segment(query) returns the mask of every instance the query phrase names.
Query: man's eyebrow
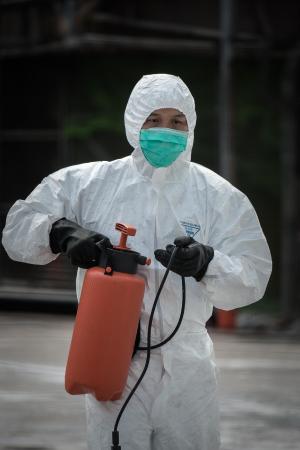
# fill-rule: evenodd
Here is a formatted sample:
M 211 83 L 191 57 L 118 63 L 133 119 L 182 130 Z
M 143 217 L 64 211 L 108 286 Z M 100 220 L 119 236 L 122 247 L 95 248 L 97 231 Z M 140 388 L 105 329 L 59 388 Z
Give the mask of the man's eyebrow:
M 184 117 L 186 116 L 182 113 L 177 113 L 179 114 L 176 114 L 172 117 Z M 148 117 L 153 116 L 159 116 L 162 114 L 158 113 L 153 113 L 155 112 L 151 113 Z

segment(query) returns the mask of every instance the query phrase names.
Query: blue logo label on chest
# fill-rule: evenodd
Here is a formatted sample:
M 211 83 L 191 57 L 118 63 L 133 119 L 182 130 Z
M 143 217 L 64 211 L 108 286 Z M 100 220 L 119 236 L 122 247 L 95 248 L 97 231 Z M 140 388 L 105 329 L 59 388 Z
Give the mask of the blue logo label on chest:
M 199 232 L 201 228 L 200 225 L 191 223 L 190 222 L 182 221 L 180 223 L 184 228 L 186 232 L 187 236 L 191 237 L 195 237 L 198 232 Z

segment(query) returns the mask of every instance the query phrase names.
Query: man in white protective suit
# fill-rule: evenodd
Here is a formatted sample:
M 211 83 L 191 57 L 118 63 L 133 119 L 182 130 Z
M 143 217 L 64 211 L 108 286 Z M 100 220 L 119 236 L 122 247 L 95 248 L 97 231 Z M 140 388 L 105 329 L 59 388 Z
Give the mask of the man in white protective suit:
M 174 240 L 185 235 L 191 237 L 189 246 L 178 251 L 159 301 L 152 327 L 152 344 L 160 342 L 172 332 L 178 320 L 181 304 L 181 275 L 185 276 L 187 297 L 185 315 L 179 330 L 172 340 L 162 347 L 152 351 L 149 369 L 119 422 L 120 442 L 123 450 L 219 450 L 219 424 L 216 377 L 212 343 L 205 326 L 212 313 L 213 306 L 226 310 L 245 306 L 260 299 L 264 294 L 271 271 L 271 259 L 269 249 L 254 209 L 246 196 L 217 174 L 206 168 L 190 161 L 196 120 L 194 100 L 188 88 L 179 77 L 166 74 L 145 75 L 133 89 L 125 111 L 126 136 L 134 149 L 132 155 L 113 161 L 95 162 L 64 168 L 46 177 L 25 200 L 18 200 L 10 209 L 3 235 L 3 244 L 12 259 L 33 264 L 47 264 L 64 252 L 78 268 L 76 284 L 78 299 L 86 268 L 96 266 L 100 250 L 95 244 L 101 238 L 109 246 L 118 242 L 118 233 L 114 227 L 117 222 L 132 224 L 137 228 L 134 246 L 137 251 L 152 258 L 154 262 L 148 267 L 139 267 L 139 273 L 147 280 L 141 317 L 141 345 L 146 345 L 147 326 L 153 301 L 171 255 Z M 122 398 L 112 402 L 99 402 L 91 395 L 86 395 L 87 428 L 89 450 L 109 450 L 111 445 L 111 433 L 119 410 L 143 369 L 146 356 L 144 351 L 137 351 L 131 363 L 126 389 Z

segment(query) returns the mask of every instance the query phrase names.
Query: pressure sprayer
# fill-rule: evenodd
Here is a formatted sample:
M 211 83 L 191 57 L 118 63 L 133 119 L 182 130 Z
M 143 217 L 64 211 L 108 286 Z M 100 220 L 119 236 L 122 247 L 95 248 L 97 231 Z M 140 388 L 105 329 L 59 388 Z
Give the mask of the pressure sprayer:
M 68 357 L 65 376 L 65 387 L 67 392 L 71 394 L 79 394 L 92 393 L 100 401 L 116 400 L 120 398 L 126 383 L 140 317 L 145 285 L 144 279 L 136 274 L 138 264 L 149 265 L 151 260 L 127 248 L 127 237 L 136 235 L 136 231 L 133 227 L 117 223 L 115 228 L 121 232 L 120 244 L 101 252 L 99 267 L 94 267 L 87 270 L 84 279 Z
M 151 260 L 128 248 L 126 244 L 128 235 L 134 236 L 137 231 L 134 227 L 118 223 L 115 228 L 121 232 L 121 237 L 119 245 L 112 248 L 107 248 L 101 255 L 99 266 L 87 270 L 83 284 L 70 347 L 65 376 L 65 387 L 67 392 L 71 394 L 82 394 L 91 393 L 100 401 L 116 400 L 120 398 L 125 387 L 135 342 L 140 316 L 145 286 L 145 282 L 143 278 L 136 274 L 138 264 L 149 265 Z M 129 402 L 145 375 L 149 365 L 152 349 L 160 347 L 169 341 L 179 329 L 184 315 L 185 305 L 185 280 L 182 276 L 182 304 L 178 322 L 172 333 L 160 343 L 151 346 L 151 331 L 154 314 L 159 298 L 179 246 L 175 246 L 167 268 L 155 298 L 150 315 L 147 331 L 147 347 L 137 347 L 138 350 L 146 350 L 147 354 L 144 368 L 138 380 L 125 401 L 117 417 L 112 434 L 112 450 L 120 450 L 118 424 Z M 190 245 L 191 239 L 187 237 L 181 241 L 181 248 Z

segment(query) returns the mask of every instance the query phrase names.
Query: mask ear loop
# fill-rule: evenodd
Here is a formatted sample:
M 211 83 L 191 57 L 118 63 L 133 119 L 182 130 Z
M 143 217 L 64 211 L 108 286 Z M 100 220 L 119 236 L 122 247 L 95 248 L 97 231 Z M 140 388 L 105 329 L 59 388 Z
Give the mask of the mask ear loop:
M 185 150 L 180 154 L 177 160 L 180 160 L 184 162 L 191 161 L 191 157 L 194 139 L 194 132 L 193 130 L 190 134 L 189 127 L 189 123 L 187 132 L 188 134 L 187 138 L 187 142 Z

